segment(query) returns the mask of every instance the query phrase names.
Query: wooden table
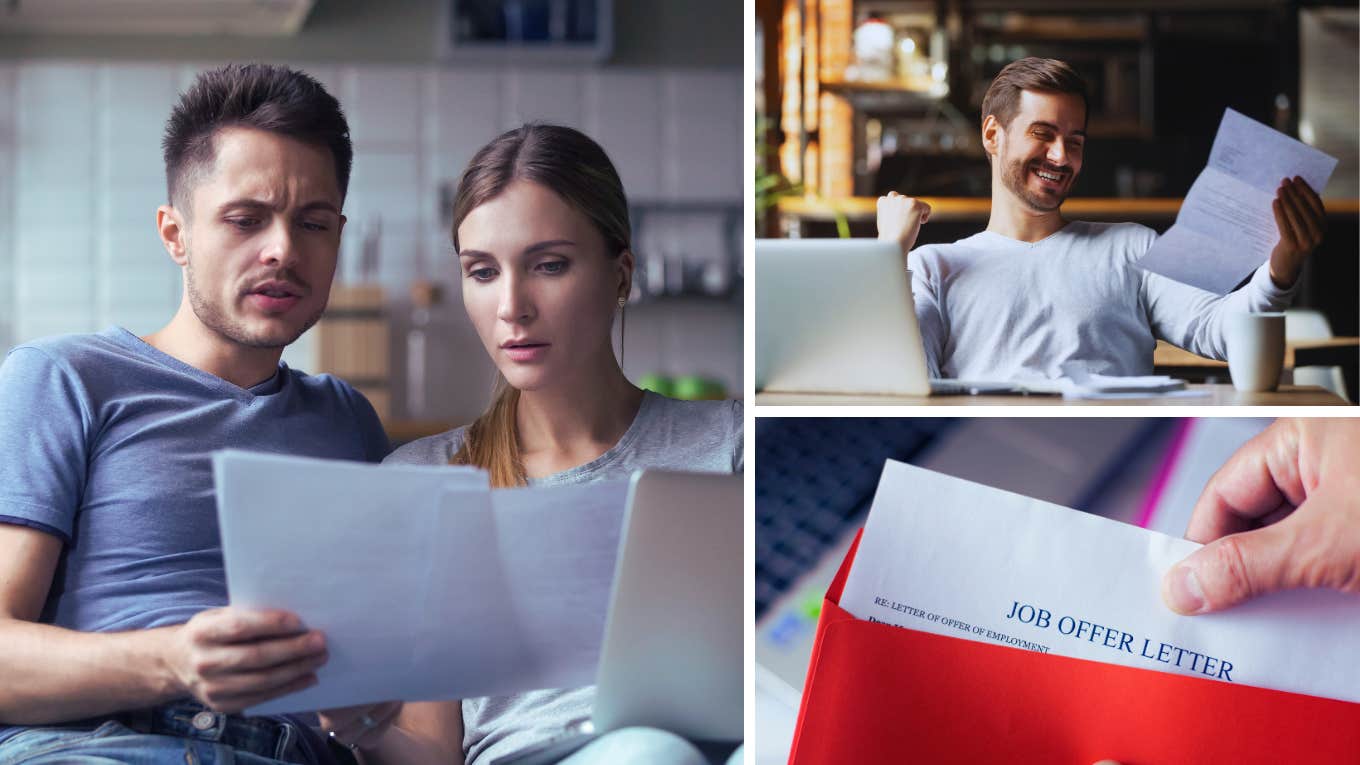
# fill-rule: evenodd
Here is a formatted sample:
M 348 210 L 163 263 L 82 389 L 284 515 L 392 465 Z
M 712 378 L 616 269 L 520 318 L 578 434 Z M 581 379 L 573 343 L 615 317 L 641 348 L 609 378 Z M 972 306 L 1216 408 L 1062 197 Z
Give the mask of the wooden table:
M 1277 391 L 1260 393 L 1240 393 L 1229 384 L 1190 384 L 1188 390 L 1208 393 L 1200 396 L 1152 396 L 1134 399 L 1066 399 L 1056 396 L 933 396 L 857 395 L 814 393 L 758 392 L 755 397 L 756 406 L 806 405 L 911 406 L 1058 406 L 1083 405 L 1126 406 L 1180 406 L 1229 405 L 1271 406 L 1294 405 L 1347 405 L 1344 399 L 1320 387 L 1314 386 L 1281 386 Z
M 1062 210 L 1065 215 L 1074 219 L 1124 221 L 1132 219 L 1146 220 L 1153 218 L 1174 220 L 1183 202 L 1182 198 L 1088 198 L 1074 197 L 1065 201 Z M 785 197 L 778 201 L 776 211 L 787 227 L 800 228 L 802 223 L 835 221 L 839 216 L 852 223 L 867 223 L 875 221 L 877 197 L 851 197 L 832 199 L 805 197 Z M 990 197 L 917 197 L 932 206 L 931 221 L 986 221 L 991 211 Z M 1326 198 L 1324 204 L 1329 215 L 1355 215 L 1360 213 L 1360 199 Z
M 1340 366 L 1360 356 L 1360 337 L 1335 337 L 1334 338 L 1287 341 L 1284 365 L 1286 369 L 1302 366 Z M 1205 358 L 1159 340 L 1154 351 L 1154 367 L 1182 367 L 1227 368 L 1227 362 Z
M 1287 341 L 1284 363 L 1285 369 L 1314 366 L 1328 367 L 1336 366 L 1341 368 L 1348 394 L 1352 401 L 1360 400 L 1358 385 L 1360 385 L 1360 337 L 1335 337 L 1334 338 Z M 1195 381 L 1228 380 L 1227 363 L 1202 357 L 1159 340 L 1154 351 L 1154 369 L 1158 373 Z

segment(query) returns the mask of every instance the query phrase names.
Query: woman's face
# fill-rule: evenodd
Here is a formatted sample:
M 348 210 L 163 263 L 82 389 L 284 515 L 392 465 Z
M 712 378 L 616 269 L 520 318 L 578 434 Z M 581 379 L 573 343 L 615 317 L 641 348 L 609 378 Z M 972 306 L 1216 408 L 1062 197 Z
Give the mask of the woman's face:
M 633 266 L 631 253 L 610 258 L 602 235 L 587 218 L 546 187 L 527 181 L 515 181 L 496 197 L 472 210 L 458 227 L 460 273 L 465 308 L 489 355 L 511 386 L 523 391 L 570 382 L 588 383 L 591 376 L 604 373 L 613 362 L 611 327 L 619 296 L 626 296 Z

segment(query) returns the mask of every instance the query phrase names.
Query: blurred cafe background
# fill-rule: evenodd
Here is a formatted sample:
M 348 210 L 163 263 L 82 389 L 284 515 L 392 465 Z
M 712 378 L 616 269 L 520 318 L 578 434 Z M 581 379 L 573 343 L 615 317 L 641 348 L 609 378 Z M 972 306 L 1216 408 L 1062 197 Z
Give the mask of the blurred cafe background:
M 166 200 L 160 140 L 169 109 L 200 70 L 227 62 L 264 61 L 298 66 L 319 79 L 342 102 L 356 150 L 339 266 L 328 315 L 284 354 L 284 361 L 307 372 L 335 372 L 366 392 L 397 441 L 468 422 L 488 404 L 494 369 L 466 318 L 450 238 L 452 200 L 458 177 L 475 150 L 503 131 L 532 120 L 571 125 L 599 140 L 615 162 L 630 198 L 635 249 L 641 270 L 627 309 L 625 372 L 635 382 L 681 398 L 734 397 L 742 392 L 742 5 L 728 0 L 673 3 L 662 0 L 274 0 L 12 0 L 0 4 L 0 348 L 56 333 L 97 331 L 115 323 L 141 335 L 163 327 L 180 303 L 180 275 L 157 239 L 154 210 Z
M 1309 383 L 1326 385 L 1356 401 L 1358 313 L 1357 222 L 1360 211 L 1360 89 L 1358 85 L 1360 24 L 1355 0 L 1087 0 L 756 0 L 757 236 L 874 236 L 874 198 L 891 190 L 928 199 L 934 211 L 917 244 L 953 241 L 985 229 L 990 205 L 990 170 L 980 143 L 980 104 L 991 79 L 1006 63 L 1030 55 L 1063 59 L 1081 71 L 1092 93 L 1084 167 L 1064 210 L 1074 219 L 1140 222 L 1162 232 L 1173 222 L 1182 198 L 1204 166 L 1225 107 L 1233 109 L 1337 157 L 1339 162 L 1323 194 L 1329 225 L 1322 249 L 1311 258 L 1289 324 L 1293 367 L 1319 367 Z M 1193 380 L 1227 382 L 1226 367 L 1162 344 L 1155 359 L 1160 370 Z

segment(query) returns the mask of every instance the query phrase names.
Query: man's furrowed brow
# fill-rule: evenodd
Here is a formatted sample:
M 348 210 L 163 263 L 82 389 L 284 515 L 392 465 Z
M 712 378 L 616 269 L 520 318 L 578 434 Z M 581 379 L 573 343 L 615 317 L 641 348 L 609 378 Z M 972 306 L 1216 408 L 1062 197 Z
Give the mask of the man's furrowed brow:
M 336 205 L 328 201 L 322 200 L 318 200 L 306 204 L 300 209 L 304 211 L 319 210 L 333 213 L 339 215 L 340 211 Z
M 262 200 L 251 198 L 238 198 L 227 201 L 218 207 L 222 210 L 235 209 L 247 209 L 256 210 L 273 209 L 271 205 Z
M 261 199 L 249 198 L 236 198 L 221 205 L 219 210 L 237 209 L 260 210 L 275 210 L 276 206 Z M 325 200 L 316 200 L 303 205 L 299 210 L 303 212 L 318 210 L 329 212 L 339 215 L 341 210 L 333 203 Z

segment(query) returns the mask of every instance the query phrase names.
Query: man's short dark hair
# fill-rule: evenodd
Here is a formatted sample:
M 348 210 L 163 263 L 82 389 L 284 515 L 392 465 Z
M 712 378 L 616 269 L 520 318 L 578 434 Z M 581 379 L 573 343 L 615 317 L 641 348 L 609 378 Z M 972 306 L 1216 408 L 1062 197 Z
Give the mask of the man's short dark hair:
M 990 85 L 983 98 L 981 115 L 983 120 L 989 115 L 993 115 L 1004 129 L 1008 129 L 1019 109 L 1021 91 L 1073 94 L 1081 97 L 1086 114 L 1089 118 L 1089 104 L 1086 83 L 1070 65 L 1060 60 L 1034 57 L 1026 57 L 1010 63 L 999 72 Z
M 195 82 L 181 97 L 168 120 L 162 144 L 170 203 L 183 206 L 194 175 L 215 164 L 215 136 L 222 128 L 245 127 L 277 133 L 311 145 L 328 148 L 333 156 L 341 200 L 346 195 L 353 154 L 348 125 L 338 102 L 321 84 L 307 74 L 287 67 L 253 63 L 228 65 L 200 73 Z

